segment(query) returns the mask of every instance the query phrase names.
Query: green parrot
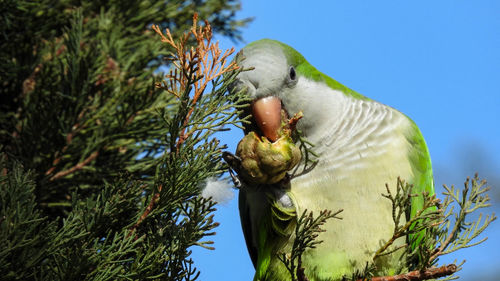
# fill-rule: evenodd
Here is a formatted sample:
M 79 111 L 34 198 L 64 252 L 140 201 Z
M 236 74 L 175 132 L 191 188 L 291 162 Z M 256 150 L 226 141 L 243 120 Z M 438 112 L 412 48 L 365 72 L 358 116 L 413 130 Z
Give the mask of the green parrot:
M 289 116 L 301 112 L 301 119 L 293 123 L 308 141 L 314 144 L 314 151 L 319 155 L 317 164 L 313 168 L 302 173 L 292 174 L 277 179 L 270 176 L 261 181 L 251 171 L 246 173 L 246 177 L 240 178 L 239 207 L 242 226 L 249 253 L 256 270 L 254 280 L 290 281 L 290 275 L 278 256 L 290 249 L 294 239 L 293 230 L 296 226 L 297 216 L 305 210 L 312 211 L 316 214 L 325 209 L 335 211 L 343 208 L 342 220 L 330 219 L 324 226 L 324 230 L 317 239 L 324 241 L 314 249 L 307 249 L 302 258 L 302 265 L 309 280 L 340 280 L 362 270 L 372 259 L 376 250 L 392 236 L 394 228 L 391 202 L 380 194 L 386 193 L 386 183 L 395 190 L 398 176 L 414 185 L 413 193 L 428 192 L 434 194 L 434 186 L 429 152 L 420 131 L 413 121 L 395 109 L 365 97 L 322 73 L 309 64 L 302 55 L 290 46 L 275 40 L 265 39 L 251 43 L 243 48 L 236 59 L 241 67 L 253 69 L 241 72 L 232 91 L 245 91 L 253 100 L 253 125 L 247 126 L 246 131 L 256 131 L 239 146 L 249 143 L 253 146 L 257 135 L 270 143 L 280 138 L 279 126 L 283 126 L 283 111 Z M 400 251 L 380 260 L 378 265 L 390 272 L 396 268 L 401 256 Z M 420 196 L 412 199 L 411 216 L 424 205 Z M 288 155 L 292 162 L 299 162 L 292 150 Z M 395 245 L 406 243 L 405 238 L 399 238 Z M 265 171 L 273 169 L 267 167 L 261 168 Z M 299 165 L 304 165 L 303 158 Z

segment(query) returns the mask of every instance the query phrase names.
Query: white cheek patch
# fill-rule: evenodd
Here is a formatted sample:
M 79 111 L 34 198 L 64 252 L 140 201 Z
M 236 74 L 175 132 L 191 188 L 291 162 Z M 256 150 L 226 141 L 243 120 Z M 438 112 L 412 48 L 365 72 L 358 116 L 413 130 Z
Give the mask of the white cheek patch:
M 343 114 L 344 109 L 348 102 L 342 92 L 332 89 L 323 83 L 314 81 L 300 76 L 296 86 L 291 89 L 282 91 L 279 96 L 282 100 L 285 107 L 290 115 L 303 111 L 304 117 L 298 123 L 298 128 L 302 130 L 308 138 L 315 138 L 320 137 L 321 133 L 337 125 Z

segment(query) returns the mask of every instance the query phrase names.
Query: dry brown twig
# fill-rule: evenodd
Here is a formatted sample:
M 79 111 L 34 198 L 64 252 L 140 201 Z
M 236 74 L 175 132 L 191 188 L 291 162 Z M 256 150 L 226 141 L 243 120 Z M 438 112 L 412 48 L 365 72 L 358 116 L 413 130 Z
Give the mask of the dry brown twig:
M 99 151 L 95 151 L 89 156 L 85 159 L 72 167 L 66 170 L 60 171 L 50 178 L 50 182 L 57 179 L 68 175 L 82 169 L 92 161 L 97 158 L 98 154 L 99 156 Z
M 450 275 L 456 272 L 458 268 L 455 264 L 451 264 L 443 266 L 425 269 L 426 270 L 419 270 L 413 271 L 403 274 L 396 275 L 392 276 L 374 277 L 370 279 L 358 279 L 358 281 L 370 280 L 371 281 L 416 281 L 434 279 Z
M 137 221 L 130 229 L 130 231 L 127 237 L 131 235 L 154 208 L 159 199 L 160 195 L 160 193 L 162 190 L 163 186 L 161 184 L 158 188 L 158 192 L 154 194 L 145 210 L 141 216 Z
M 167 82 L 159 86 L 176 96 L 185 91 L 187 84 L 191 77 L 188 76 L 193 65 L 197 65 L 201 63 L 201 67 L 195 68 L 195 75 L 193 103 L 197 101 L 204 91 L 209 82 L 230 71 L 238 69 L 238 67 L 234 61 L 227 64 L 229 56 L 234 53 L 234 48 L 222 52 L 219 47 L 218 42 L 212 43 L 212 30 L 210 24 L 205 20 L 205 27 L 197 26 L 198 14 L 193 15 L 193 24 L 189 33 L 185 33 L 181 39 L 176 42 L 173 38 L 169 29 L 166 30 L 164 35 L 157 24 L 151 27 L 161 36 L 161 41 L 168 44 L 175 49 L 170 59 L 175 67 L 166 76 Z M 196 45 L 187 50 L 186 47 L 191 36 L 196 40 Z
M 83 127 L 80 122 L 86 114 L 86 109 L 83 109 L 79 114 L 77 118 L 77 122 L 73 125 L 71 130 L 66 136 L 66 145 L 60 150 L 55 153 L 54 157 L 55 157 L 52 163 L 52 167 L 48 169 L 45 173 L 46 177 L 50 175 L 56 170 L 57 166 L 62 159 L 64 154 L 72 143 L 74 137 Z M 81 162 L 70 168 L 66 170 L 57 173 L 48 180 L 52 181 L 62 177 L 66 176 L 76 171 L 81 169 L 97 157 L 99 153 L 98 151 L 94 151 L 91 155 Z

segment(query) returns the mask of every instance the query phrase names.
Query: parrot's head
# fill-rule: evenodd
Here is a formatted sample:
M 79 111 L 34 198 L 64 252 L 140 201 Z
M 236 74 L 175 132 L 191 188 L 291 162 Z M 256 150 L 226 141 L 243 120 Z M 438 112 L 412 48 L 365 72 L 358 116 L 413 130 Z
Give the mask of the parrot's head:
M 281 118 L 280 113 L 283 108 L 290 117 L 301 111 L 304 117 L 299 121 L 297 126 L 306 136 L 322 129 L 322 125 L 336 117 L 342 104 L 341 99 L 343 95 L 341 91 L 332 91 L 332 86 L 344 87 L 337 82 L 317 70 L 305 60 L 301 54 L 291 47 L 278 41 L 267 39 L 263 39 L 249 44 L 240 51 L 236 57 L 237 64 L 245 69 L 252 69 L 240 73 L 232 91 L 244 90 L 253 100 L 250 112 L 253 116 L 253 127 L 247 131 L 257 129 L 269 139 L 274 141 L 277 137 L 276 132 L 279 127 Z

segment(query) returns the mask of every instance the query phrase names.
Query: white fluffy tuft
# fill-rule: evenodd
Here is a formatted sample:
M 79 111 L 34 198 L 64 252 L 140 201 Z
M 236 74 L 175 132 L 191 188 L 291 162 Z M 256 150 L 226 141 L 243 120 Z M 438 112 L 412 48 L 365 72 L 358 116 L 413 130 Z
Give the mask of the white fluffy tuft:
M 218 180 L 215 178 L 208 178 L 206 181 L 202 191 L 202 196 L 206 198 L 212 197 L 212 201 L 213 200 L 221 204 L 225 204 L 229 202 L 234 196 L 234 192 L 231 185 L 227 182 Z

